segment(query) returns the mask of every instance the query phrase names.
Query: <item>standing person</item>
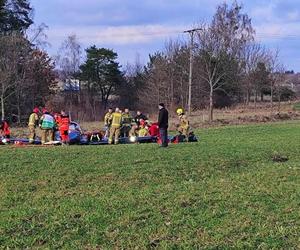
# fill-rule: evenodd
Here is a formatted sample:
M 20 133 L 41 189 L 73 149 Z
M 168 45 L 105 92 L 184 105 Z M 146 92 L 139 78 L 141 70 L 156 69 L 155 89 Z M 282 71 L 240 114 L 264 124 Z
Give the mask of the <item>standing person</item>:
M 68 144 L 69 142 L 69 132 L 70 120 L 69 115 L 67 115 L 65 111 L 62 110 L 61 112 L 59 124 L 59 130 L 61 138 L 62 144 Z
M 34 108 L 32 113 L 31 114 L 29 118 L 28 126 L 29 132 L 29 143 L 32 144 L 33 144 L 36 137 L 36 127 L 38 126 L 39 122 L 39 117 L 38 115 L 40 111 L 39 112 L 39 108 L 35 107 L 37 108 Z
M 112 119 L 110 132 L 108 144 L 113 144 L 113 140 L 115 144 L 118 144 L 119 142 L 120 131 L 122 124 L 122 115 L 119 108 L 116 108 L 114 113 L 112 115 Z
M 129 137 L 130 132 L 131 128 L 131 126 L 133 118 L 131 116 L 128 108 L 125 108 L 125 110 L 123 114 L 122 115 L 122 122 L 121 137 Z
M 178 132 L 184 136 L 185 136 L 185 140 L 187 141 L 188 139 L 190 126 L 189 125 L 189 121 L 187 117 L 184 113 L 184 110 L 182 108 L 178 108 L 180 109 L 176 109 L 178 110 L 176 111 L 179 118 L 179 121 L 180 123 L 178 127 Z
M 43 109 L 43 114 L 40 120 L 40 127 L 42 131 L 42 141 L 41 139 L 42 144 L 44 144 L 48 141 L 52 141 L 53 139 L 53 130 L 55 126 L 55 121 L 53 116 L 45 109 Z
M 158 123 L 160 135 L 161 143 L 161 147 L 168 147 L 168 122 L 169 116 L 168 112 L 163 103 L 160 103 L 159 106 L 159 112 Z
M 104 118 L 105 134 L 105 136 L 103 137 L 107 138 L 109 137 L 109 133 L 111 126 L 112 119 L 113 109 L 111 108 L 109 108 L 107 113 L 106 114 Z

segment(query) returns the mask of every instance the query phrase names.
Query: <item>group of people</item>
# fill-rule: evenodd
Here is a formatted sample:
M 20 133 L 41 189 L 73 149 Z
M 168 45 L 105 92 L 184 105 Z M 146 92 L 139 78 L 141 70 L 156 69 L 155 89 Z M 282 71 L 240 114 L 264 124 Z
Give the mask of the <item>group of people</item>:
M 109 144 L 119 144 L 119 137 L 148 137 L 146 136 L 157 137 L 160 139 L 162 148 L 168 146 L 168 138 L 169 114 L 163 103 L 159 103 L 159 114 L 157 122 L 151 122 L 146 115 L 144 115 L 141 111 L 137 111 L 136 116 L 132 116 L 128 108 L 125 108 L 123 113 L 118 107 L 114 110 L 110 107 L 104 118 L 105 132 L 104 138 L 105 136 L 108 140 Z M 56 133 L 58 131 L 63 144 L 69 144 L 69 127 L 71 122 L 68 114 L 63 110 L 59 113 L 51 113 L 45 108 L 41 110 L 38 108 L 34 108 L 32 113 L 30 114 L 28 123 L 29 135 L 29 143 L 33 144 L 36 138 L 37 127 L 41 129 L 41 143 L 44 144 L 53 141 Z M 182 108 L 177 109 L 177 114 L 179 119 L 179 123 L 176 130 L 187 140 L 189 135 L 189 131 L 190 127 L 189 122 Z M 10 130 L 7 121 L 2 120 L 0 128 L 0 136 L 9 139 L 10 137 Z
M 146 115 L 144 115 L 141 111 L 137 111 L 136 117 L 132 117 L 128 108 L 126 108 L 123 113 L 117 106 L 114 111 L 110 107 L 104 118 L 105 132 L 105 136 L 108 140 L 109 144 L 114 144 L 112 143 L 118 144 L 120 137 L 128 137 L 137 136 L 141 137 L 150 136 L 159 136 L 159 131 L 158 124 L 150 122 Z
M 54 132 L 59 131 L 62 143 L 67 145 L 69 142 L 69 137 L 68 132 L 69 134 L 70 119 L 68 114 L 63 110 L 59 113 L 51 114 L 48 110 L 44 108 L 41 112 L 38 108 L 34 108 L 33 111 L 29 117 L 28 127 L 29 129 L 29 143 L 33 144 L 36 137 L 36 130 L 38 126 L 41 130 L 41 143 L 44 144 L 54 140 Z
M 119 144 L 119 137 L 134 137 L 132 136 L 144 137 L 148 136 L 159 137 L 162 146 L 165 147 L 168 145 L 168 133 L 167 133 L 169 125 L 169 114 L 163 103 L 159 103 L 159 111 L 158 122 L 153 122 L 149 121 L 148 117 L 144 115 L 141 111 L 137 111 L 136 116 L 132 117 L 130 113 L 128 108 L 126 108 L 123 113 L 118 107 L 113 111 L 111 107 L 104 117 L 105 131 L 106 129 L 105 136 L 108 140 L 109 144 Z M 187 139 L 189 134 L 189 122 L 182 108 L 178 108 L 177 112 L 179 119 L 179 123 L 177 127 L 178 132 L 182 135 Z

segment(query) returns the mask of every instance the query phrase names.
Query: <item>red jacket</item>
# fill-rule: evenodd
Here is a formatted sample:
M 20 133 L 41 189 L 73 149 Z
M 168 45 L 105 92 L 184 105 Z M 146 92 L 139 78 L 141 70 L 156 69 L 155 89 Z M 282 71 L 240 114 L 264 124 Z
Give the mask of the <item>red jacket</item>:
M 2 121 L 1 124 L 1 125 L 0 129 L 2 133 L 6 136 L 9 136 L 10 134 L 10 130 L 9 125 L 6 121 Z
M 159 128 L 158 123 L 154 123 L 150 126 L 149 131 L 150 135 L 156 137 L 154 136 L 158 137 L 159 135 Z

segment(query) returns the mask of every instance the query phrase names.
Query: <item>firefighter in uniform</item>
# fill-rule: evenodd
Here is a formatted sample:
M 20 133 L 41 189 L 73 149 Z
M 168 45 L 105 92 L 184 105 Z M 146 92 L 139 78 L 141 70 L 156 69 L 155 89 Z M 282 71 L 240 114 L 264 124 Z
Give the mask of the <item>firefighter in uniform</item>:
M 119 108 L 116 108 L 115 112 L 112 115 L 112 119 L 110 131 L 109 140 L 109 144 L 113 144 L 113 140 L 115 144 L 118 144 L 119 142 L 120 131 L 122 124 L 122 114 L 120 112 Z
M 31 114 L 29 118 L 28 126 L 29 130 L 29 143 L 32 144 L 33 144 L 36 136 L 36 127 L 38 126 L 39 122 L 39 118 L 38 113 L 39 115 L 39 110 L 38 108 L 34 108 L 32 113 Z
M 107 138 L 109 137 L 109 133 L 111 126 L 112 119 L 113 109 L 111 108 L 109 108 L 107 113 L 106 114 L 104 118 L 105 134 L 105 136 L 103 137 Z
M 130 114 L 129 111 L 130 110 L 126 108 L 123 114 L 122 115 L 122 122 L 121 137 L 129 137 L 130 132 L 131 128 L 131 124 L 133 119 Z
M 178 127 L 178 132 L 186 137 L 187 140 L 189 135 L 189 130 L 190 128 L 188 119 L 184 113 L 184 110 L 182 108 L 178 108 L 180 109 L 176 109 L 178 110 L 176 111 L 179 118 L 179 121 L 180 123 Z
M 59 130 L 61 138 L 62 143 L 64 144 L 68 144 L 69 142 L 69 132 L 70 120 L 69 115 L 66 114 L 65 111 L 61 111 L 61 113 L 59 121 Z

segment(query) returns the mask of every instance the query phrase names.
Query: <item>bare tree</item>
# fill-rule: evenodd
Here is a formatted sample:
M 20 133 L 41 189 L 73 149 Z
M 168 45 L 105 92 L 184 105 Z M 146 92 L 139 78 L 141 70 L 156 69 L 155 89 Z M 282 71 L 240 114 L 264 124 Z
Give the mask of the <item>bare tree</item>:
M 81 91 L 80 80 L 79 83 L 79 89 L 77 91 L 77 86 L 73 86 L 74 79 L 79 75 L 81 62 L 82 62 L 82 49 L 76 35 L 73 34 L 68 36 L 61 46 L 56 57 L 56 63 L 59 68 L 60 76 L 61 81 L 68 81 L 70 86 L 70 90 L 66 93 L 69 103 L 70 111 L 72 111 L 74 103 L 81 103 Z M 72 89 L 76 89 L 75 93 Z
M 7 99 L 14 95 L 17 89 L 17 86 L 20 82 L 20 76 L 23 80 L 25 74 L 20 74 L 20 70 L 24 61 L 26 56 L 30 49 L 28 41 L 22 36 L 18 34 L 13 34 L 5 36 L 5 35 L 0 36 L 0 89 L 1 116 L 3 120 L 6 114 L 6 110 L 5 106 Z
M 237 70 L 244 46 L 245 46 L 254 39 L 254 31 L 251 24 L 251 20 L 247 14 L 242 14 L 241 11 L 242 7 L 235 2 L 230 8 L 226 3 L 219 6 L 211 24 L 209 25 L 203 25 L 202 30 L 198 31 L 197 42 L 199 46 L 199 57 L 202 65 L 200 74 L 202 79 L 209 85 L 209 121 L 213 120 L 214 93 L 218 90 L 224 90 L 224 86 L 226 83 L 226 79 L 230 78 Z
M 69 35 L 66 39 L 62 44 L 58 52 L 58 54 L 56 58 L 56 62 L 62 72 L 63 76 L 65 79 L 74 77 L 79 71 L 82 60 L 82 49 L 80 44 L 78 41 L 77 37 L 74 33 L 73 35 Z

